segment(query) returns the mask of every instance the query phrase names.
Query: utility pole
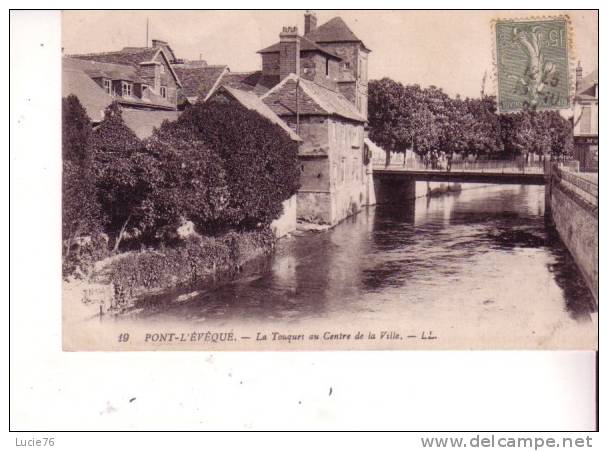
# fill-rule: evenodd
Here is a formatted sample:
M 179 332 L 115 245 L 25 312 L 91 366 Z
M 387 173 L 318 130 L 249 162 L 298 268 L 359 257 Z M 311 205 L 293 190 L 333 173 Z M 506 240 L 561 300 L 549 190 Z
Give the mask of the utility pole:
M 481 93 L 482 100 L 485 94 L 485 86 L 487 74 L 487 69 L 484 73 L 482 80 Z
M 146 18 L 146 41 L 145 45 L 146 49 L 148 47 L 149 37 L 149 18 Z

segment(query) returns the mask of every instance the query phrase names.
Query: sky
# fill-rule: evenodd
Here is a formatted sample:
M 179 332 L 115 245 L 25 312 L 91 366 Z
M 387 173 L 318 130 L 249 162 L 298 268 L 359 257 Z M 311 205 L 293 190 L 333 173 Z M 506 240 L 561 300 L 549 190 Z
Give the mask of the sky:
M 483 76 L 487 72 L 486 93 L 495 93 L 492 48 L 493 39 L 491 25 L 492 19 L 555 15 L 566 13 L 561 11 L 339 11 L 315 10 L 319 26 L 338 14 L 371 51 L 368 70 L 370 79 L 389 77 L 405 84 L 436 85 L 452 96 L 458 94 L 464 97 L 476 97 L 480 94 Z M 144 46 L 146 42 L 146 19 L 149 19 L 149 37 L 168 41 L 178 58 L 203 59 L 210 64 L 227 64 L 232 72 L 260 70 L 261 58 L 257 51 L 278 41 L 278 36 L 283 26 L 297 26 L 303 35 L 305 11 L 290 10 L 286 11 L 65 11 L 62 17 L 62 41 L 64 55 L 118 50 L 126 46 Z M 585 74 L 598 66 L 598 30 L 597 11 L 567 11 L 572 23 L 573 37 L 573 64 L 580 60 Z

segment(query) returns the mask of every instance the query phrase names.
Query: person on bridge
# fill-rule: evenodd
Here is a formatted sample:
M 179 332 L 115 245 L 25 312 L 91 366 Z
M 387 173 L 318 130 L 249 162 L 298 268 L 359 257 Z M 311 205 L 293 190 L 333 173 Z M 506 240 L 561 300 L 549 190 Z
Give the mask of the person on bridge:
M 450 172 L 451 170 L 453 156 L 452 152 L 450 152 L 446 155 L 447 167 L 447 172 Z

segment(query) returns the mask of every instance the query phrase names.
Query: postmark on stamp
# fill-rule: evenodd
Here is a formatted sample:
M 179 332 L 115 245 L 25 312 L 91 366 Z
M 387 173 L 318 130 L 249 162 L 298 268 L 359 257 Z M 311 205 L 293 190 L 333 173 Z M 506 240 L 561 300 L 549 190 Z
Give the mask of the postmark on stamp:
M 498 104 L 501 112 L 512 112 L 530 109 L 562 109 L 570 107 L 569 53 L 570 34 L 568 17 L 563 16 L 558 17 L 526 20 L 497 20 L 495 24 L 496 64 L 498 88 Z

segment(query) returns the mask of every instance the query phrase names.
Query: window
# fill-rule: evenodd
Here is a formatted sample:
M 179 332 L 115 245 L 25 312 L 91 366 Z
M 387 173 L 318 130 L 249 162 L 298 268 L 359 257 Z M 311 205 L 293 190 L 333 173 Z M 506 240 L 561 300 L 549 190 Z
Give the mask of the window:
M 132 96 L 132 84 L 127 82 L 123 82 L 122 85 L 122 95 L 125 96 Z
M 165 73 L 165 69 L 164 65 L 161 64 L 160 67 L 160 72 L 161 74 Z
M 107 79 L 104 79 L 103 82 L 103 86 L 106 93 L 111 95 L 112 94 L 111 89 L 111 80 Z
M 325 75 L 328 76 L 329 74 L 329 58 L 326 58 L 325 65 Z
M 346 70 L 350 70 L 350 62 L 344 62 L 344 69 Z
M 141 91 L 142 97 L 146 96 L 147 97 L 148 92 L 147 94 L 148 86 L 146 85 L 142 85 L 141 87 Z
M 168 97 L 167 96 L 167 88 L 165 86 L 161 86 L 160 89 L 160 95 L 164 98 Z

